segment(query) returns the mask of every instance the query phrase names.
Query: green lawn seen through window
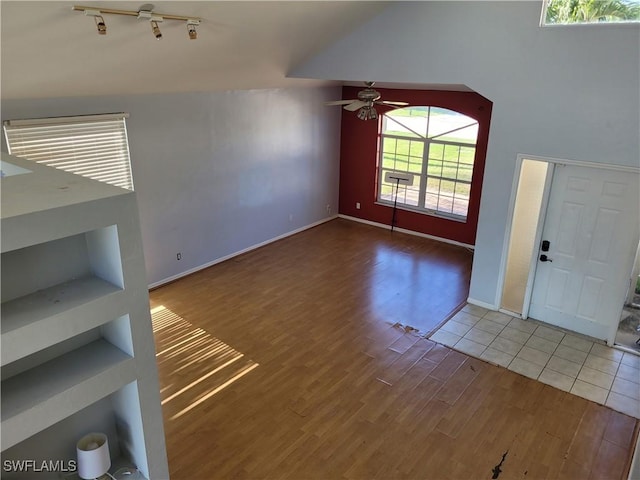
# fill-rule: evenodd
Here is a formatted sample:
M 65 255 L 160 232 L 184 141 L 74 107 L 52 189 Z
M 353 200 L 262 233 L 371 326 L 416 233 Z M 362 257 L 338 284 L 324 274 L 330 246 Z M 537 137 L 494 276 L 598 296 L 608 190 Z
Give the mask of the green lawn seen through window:
M 463 147 L 431 142 L 428 160 L 427 174 L 441 176 L 447 178 L 470 182 L 472 173 L 475 154 L 475 147 Z M 383 169 L 408 172 L 420 175 L 422 171 L 422 164 L 425 142 L 414 142 L 402 139 L 385 138 L 383 144 L 383 160 L 382 165 Z

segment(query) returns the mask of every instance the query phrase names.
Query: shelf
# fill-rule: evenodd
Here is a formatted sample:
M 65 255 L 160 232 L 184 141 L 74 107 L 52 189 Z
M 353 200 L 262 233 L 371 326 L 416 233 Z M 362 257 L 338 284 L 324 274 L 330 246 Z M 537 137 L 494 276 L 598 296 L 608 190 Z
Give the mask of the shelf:
M 2 152 L 2 161 L 10 164 L 15 167 L 29 169 L 29 174 L 6 177 L 2 179 L 1 197 L 3 206 L 1 214 L 3 219 L 29 215 L 59 208 L 63 209 L 70 206 L 89 203 L 92 201 L 134 195 L 131 191 L 100 182 L 83 178 L 65 171 L 53 168 L 17 157 Z
M 136 379 L 136 371 L 134 359 L 104 340 L 97 340 L 44 364 L 3 381 L 1 385 L 2 390 L 1 407 L 2 444 L 3 451 L 123 387 Z
M 97 277 L 85 277 L 67 282 L 6 302 L 2 303 L 2 321 L 0 325 L 1 337 L 1 362 L 2 366 L 101 325 L 125 313 L 126 303 L 123 299 L 124 294 L 123 290 Z

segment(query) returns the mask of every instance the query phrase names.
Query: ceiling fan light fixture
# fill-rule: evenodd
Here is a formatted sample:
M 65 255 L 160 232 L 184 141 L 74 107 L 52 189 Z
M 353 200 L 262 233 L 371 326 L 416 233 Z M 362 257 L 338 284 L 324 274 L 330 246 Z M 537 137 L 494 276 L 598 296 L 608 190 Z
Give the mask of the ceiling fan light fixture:
M 344 110 L 351 112 L 356 112 L 357 119 L 364 120 L 377 120 L 379 117 L 377 110 L 375 109 L 375 105 L 382 105 L 391 109 L 403 107 L 409 105 L 407 102 L 381 100 L 381 93 L 373 89 L 374 82 L 365 82 L 366 88 L 357 92 L 357 99 L 339 100 L 326 102 L 326 105 L 338 105 L 343 106 Z
M 375 120 L 379 117 L 378 116 L 377 112 L 374 107 L 367 106 L 360 108 L 357 113 L 357 118 L 361 120 Z

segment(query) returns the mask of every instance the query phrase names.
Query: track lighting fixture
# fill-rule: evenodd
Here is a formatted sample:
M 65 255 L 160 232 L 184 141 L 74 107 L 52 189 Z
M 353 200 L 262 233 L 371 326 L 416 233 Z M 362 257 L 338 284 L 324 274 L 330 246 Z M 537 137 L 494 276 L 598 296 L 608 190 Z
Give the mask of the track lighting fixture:
M 102 16 L 97 16 L 96 15 L 95 20 L 98 32 L 101 35 L 106 35 L 107 32 L 106 25 Z
M 162 39 L 162 34 L 158 25 L 158 22 L 161 22 L 165 19 L 161 16 L 152 12 L 153 5 L 149 4 L 144 4 L 138 12 L 138 19 L 149 19 L 153 35 L 155 36 L 156 40 Z
M 104 19 L 101 14 L 100 10 L 88 9 L 84 11 L 86 16 L 93 16 L 96 24 L 97 30 L 99 35 L 106 35 L 107 31 L 106 25 Z
M 159 28 L 158 24 L 156 20 L 151 20 L 150 23 L 152 31 L 156 39 L 158 40 L 162 39 L 162 34 Z
M 76 5 L 72 7 L 72 10 L 79 11 L 83 11 L 85 15 L 94 17 L 97 29 L 100 35 L 106 35 L 107 29 L 103 16 L 105 14 L 131 16 L 149 21 L 151 26 L 152 31 L 156 39 L 159 40 L 163 37 L 158 24 L 166 20 L 174 20 L 186 22 L 189 39 L 194 40 L 198 38 L 196 27 L 200 25 L 202 18 L 158 13 L 153 11 L 155 5 L 149 4 L 144 4 L 136 11 L 113 9 L 105 8 L 97 9 L 94 7 L 80 6 Z
M 187 22 L 187 26 L 189 39 L 193 40 L 197 39 L 197 33 L 196 26 L 199 25 L 200 21 L 199 20 L 189 19 Z

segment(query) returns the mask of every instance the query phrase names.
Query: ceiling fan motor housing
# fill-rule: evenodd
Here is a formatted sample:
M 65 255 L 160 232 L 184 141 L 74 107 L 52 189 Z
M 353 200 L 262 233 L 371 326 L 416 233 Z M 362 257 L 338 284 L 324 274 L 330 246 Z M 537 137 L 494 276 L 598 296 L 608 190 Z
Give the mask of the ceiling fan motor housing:
M 359 100 L 363 101 L 364 102 L 373 102 L 381 98 L 381 94 L 378 91 L 371 88 L 368 88 L 361 91 L 357 94 Z

